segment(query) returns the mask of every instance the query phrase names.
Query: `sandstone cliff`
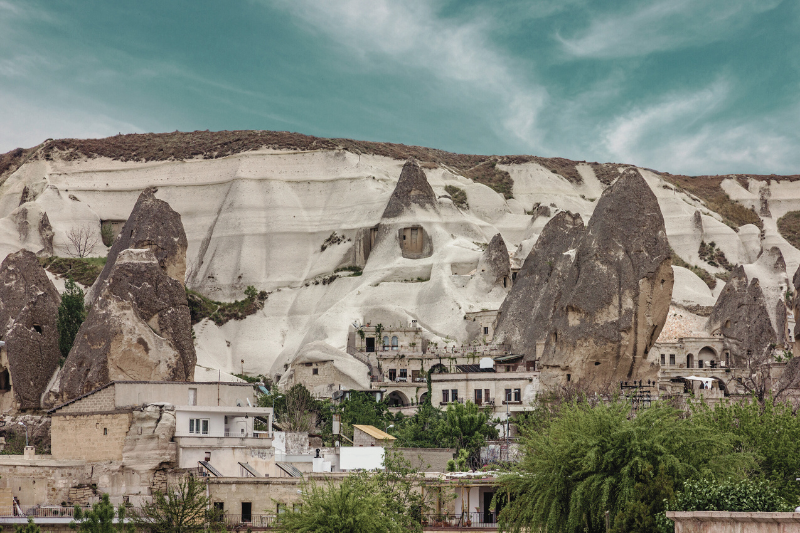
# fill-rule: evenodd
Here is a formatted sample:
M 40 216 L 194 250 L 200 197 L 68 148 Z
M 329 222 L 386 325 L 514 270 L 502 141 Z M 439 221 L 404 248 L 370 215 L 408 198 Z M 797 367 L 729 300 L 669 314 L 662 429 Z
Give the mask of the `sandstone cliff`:
M 663 327 L 670 304 L 673 282 L 670 254 L 662 215 L 655 197 L 638 171 L 628 171 L 603 193 L 588 225 L 584 228 L 580 217 L 564 212 L 558 214 L 545 227 L 501 309 L 496 331 L 496 340 L 510 344 L 513 351 L 540 360 L 543 386 L 552 386 L 571 381 L 584 382 L 599 387 L 626 380 L 655 379 L 659 364 L 647 354 Z
M 60 374 L 55 391 L 56 401 L 68 401 L 113 380 L 188 381 L 193 379 L 196 356 L 191 334 L 190 315 L 184 289 L 181 283 L 166 275 L 151 250 L 129 249 L 120 252 L 102 289 L 77 335 L 74 344 Z

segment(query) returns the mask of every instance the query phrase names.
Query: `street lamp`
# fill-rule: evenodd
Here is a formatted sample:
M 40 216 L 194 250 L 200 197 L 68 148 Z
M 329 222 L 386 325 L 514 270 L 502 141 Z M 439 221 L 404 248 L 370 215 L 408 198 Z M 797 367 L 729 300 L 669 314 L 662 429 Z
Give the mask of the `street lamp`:
M 274 408 L 275 400 L 276 398 L 280 398 L 284 396 L 282 395 L 273 395 L 272 398 L 272 407 L 274 412 Z
M 28 446 L 28 426 L 22 422 L 18 422 L 18 425 L 25 427 L 26 439 L 26 449 Z
M 393 424 L 386 426 L 386 422 L 385 425 L 385 433 L 386 433 L 389 431 L 387 430 L 395 427 L 394 424 Z

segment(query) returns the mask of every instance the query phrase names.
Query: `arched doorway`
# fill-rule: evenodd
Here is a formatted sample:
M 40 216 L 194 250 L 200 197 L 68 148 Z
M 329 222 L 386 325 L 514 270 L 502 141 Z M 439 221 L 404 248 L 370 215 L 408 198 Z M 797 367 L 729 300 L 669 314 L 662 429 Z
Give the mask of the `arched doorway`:
M 425 392 L 419 397 L 419 404 L 422 404 L 426 402 L 428 398 L 428 394 L 429 393 Z
M 387 403 L 389 407 L 404 407 L 410 405 L 410 401 L 406 395 L 402 392 L 397 390 L 388 394 L 387 399 Z
M 698 351 L 698 360 L 701 360 L 705 362 L 706 366 L 712 367 L 716 366 L 717 352 L 712 348 L 707 346 Z
M 688 354 L 686 360 L 687 361 L 686 366 L 688 368 L 694 368 L 694 358 L 693 354 Z

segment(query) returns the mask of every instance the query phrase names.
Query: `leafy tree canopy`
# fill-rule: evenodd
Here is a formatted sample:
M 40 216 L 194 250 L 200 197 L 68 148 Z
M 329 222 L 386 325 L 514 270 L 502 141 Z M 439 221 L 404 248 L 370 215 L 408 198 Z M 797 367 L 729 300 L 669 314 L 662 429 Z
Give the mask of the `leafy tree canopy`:
M 70 275 L 65 284 L 65 290 L 61 298 L 61 302 L 58 311 L 57 327 L 59 335 L 59 348 L 63 358 L 67 357 L 71 349 L 79 329 L 86 317 L 86 312 L 84 304 L 84 293 L 73 280 Z

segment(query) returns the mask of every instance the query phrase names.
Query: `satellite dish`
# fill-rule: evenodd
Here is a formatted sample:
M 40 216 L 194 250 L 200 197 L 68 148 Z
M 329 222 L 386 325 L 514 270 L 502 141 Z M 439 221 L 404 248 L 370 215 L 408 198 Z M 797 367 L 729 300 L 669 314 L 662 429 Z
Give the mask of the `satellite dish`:
M 490 369 L 494 367 L 494 360 L 490 357 L 485 357 L 480 359 L 480 368 L 483 369 Z

